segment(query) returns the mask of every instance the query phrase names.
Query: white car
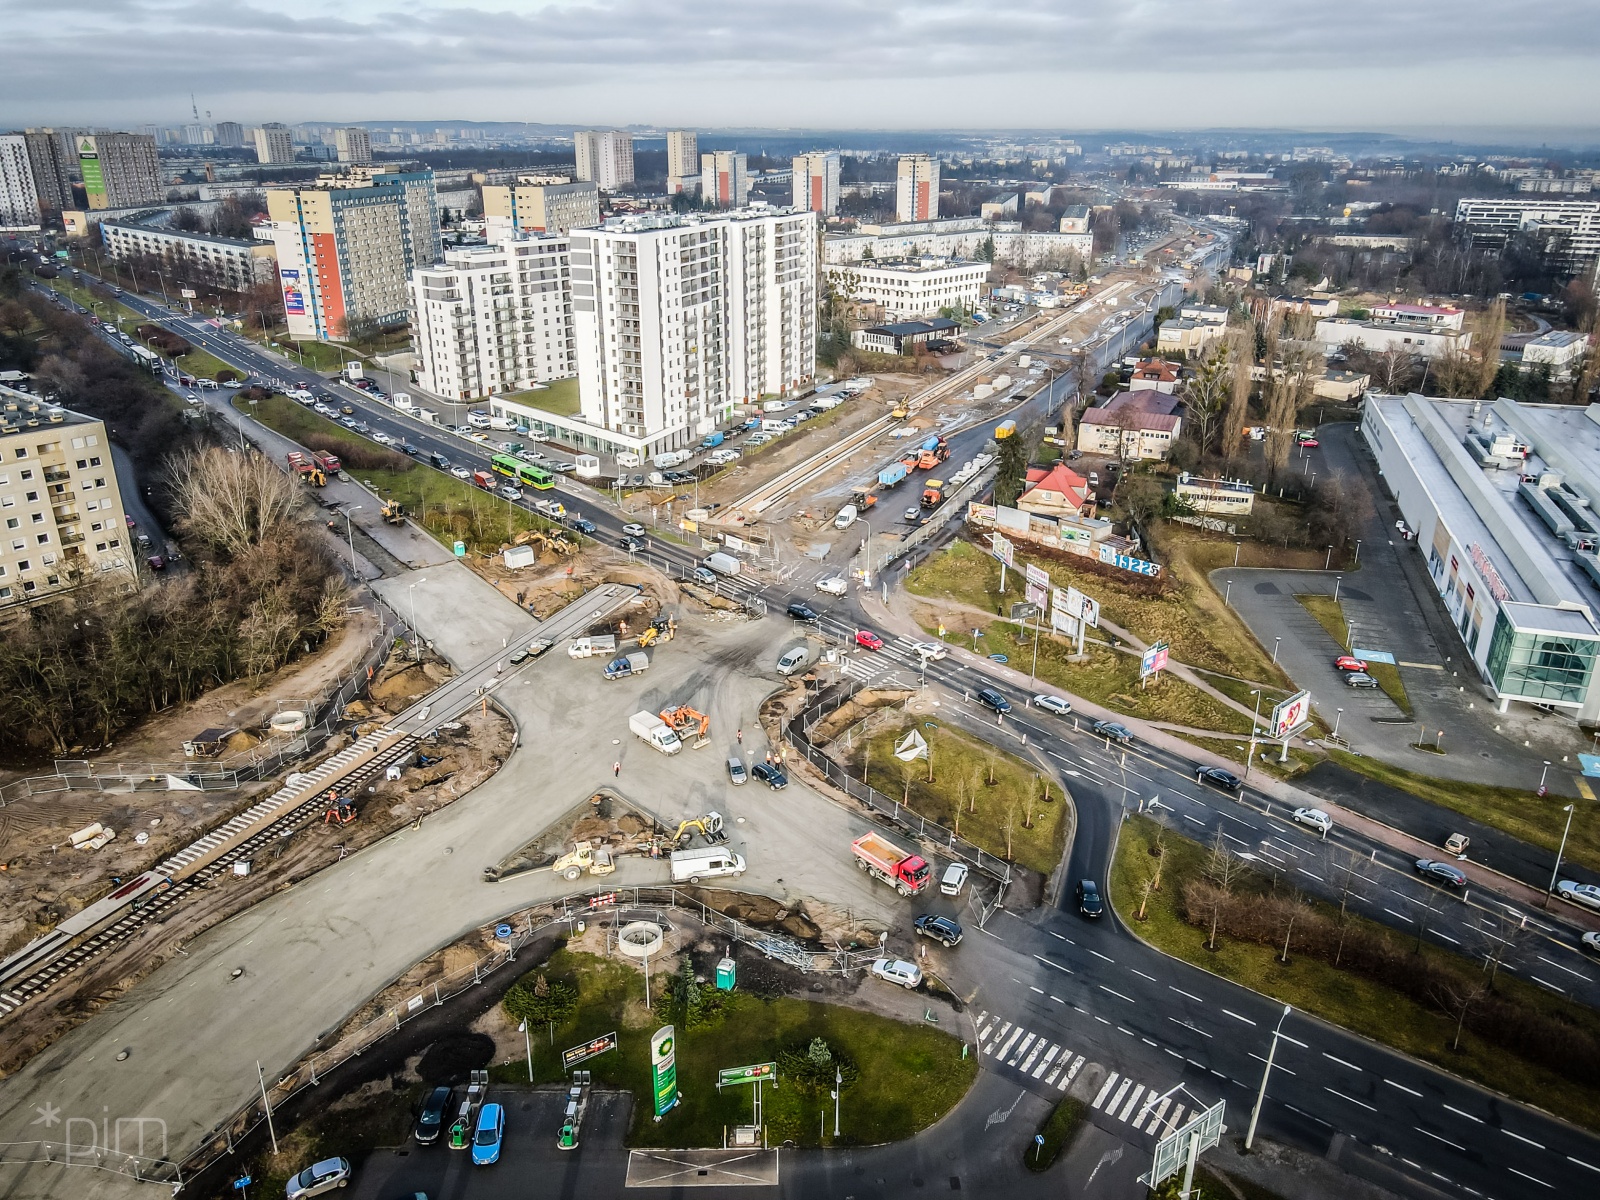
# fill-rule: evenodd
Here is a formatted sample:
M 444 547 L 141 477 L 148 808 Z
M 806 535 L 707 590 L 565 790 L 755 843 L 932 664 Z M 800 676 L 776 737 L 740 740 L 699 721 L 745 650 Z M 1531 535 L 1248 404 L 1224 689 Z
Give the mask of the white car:
M 848 583 L 843 577 L 835 576 L 817 581 L 815 589 L 834 596 L 844 596 L 848 590 Z
M 450 474 L 463 481 L 470 481 L 472 477 L 472 472 L 464 467 L 458 466 L 451 468 Z
M 622 531 L 625 535 L 633 537 L 644 537 L 646 532 L 644 525 L 637 523 L 628 523 L 623 525 Z
M 1562 899 L 1600 911 L 1600 886 L 1565 880 L 1557 883 L 1556 892 Z
M 888 982 L 894 983 L 909 989 L 914 989 L 921 985 L 923 977 L 922 971 L 914 963 L 904 960 L 876 959 L 871 966 L 871 974 Z
M 386 433 L 380 432 L 376 432 L 372 434 L 372 440 L 381 445 L 391 445 L 395 443 L 396 439 Z
M 949 865 L 941 878 L 940 889 L 942 894 L 953 896 L 959 895 L 966 882 L 970 870 L 964 863 L 954 862 Z
M 1319 809 L 1302 807 L 1295 810 L 1292 817 L 1295 822 L 1316 830 L 1324 836 L 1331 831 L 1333 824 L 1331 817 L 1324 811 Z M 1597 897 L 1600 897 L 1600 889 L 1596 889 Z M 1597 901 L 1596 907 L 1600 907 L 1600 901 Z
M 1070 703 L 1059 697 L 1046 694 L 1039 694 L 1032 697 L 1032 706 L 1059 715 L 1067 715 L 1072 711 Z
M 947 656 L 948 650 L 942 643 L 934 642 L 920 642 L 914 644 L 912 648 L 919 658 L 925 661 L 938 661 L 943 659 Z
M 510 501 L 519 501 L 523 499 L 523 493 L 517 488 L 510 485 L 504 485 L 498 489 L 497 494 L 501 497 Z

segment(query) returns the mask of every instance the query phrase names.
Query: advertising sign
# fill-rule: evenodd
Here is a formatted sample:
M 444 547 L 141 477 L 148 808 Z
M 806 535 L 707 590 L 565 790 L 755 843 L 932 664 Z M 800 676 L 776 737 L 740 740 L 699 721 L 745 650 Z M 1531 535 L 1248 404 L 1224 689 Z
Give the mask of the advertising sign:
M 775 1061 L 759 1064 L 719 1070 L 718 1083 L 719 1087 L 770 1081 L 777 1079 Z
M 651 1040 L 651 1060 L 655 1114 L 658 1120 L 678 1104 L 678 1093 L 675 1062 L 675 1028 L 668 1025 L 657 1030 Z
M 991 552 L 992 556 L 1003 562 L 1009 567 L 1015 567 L 1013 545 L 1009 539 L 998 533 L 992 533 L 991 538 L 992 547 Z
M 1135 573 L 1157 578 L 1161 571 L 1160 565 L 1116 552 L 1111 546 L 1103 544 L 1099 548 L 1098 556 L 1100 562 Z
M 1273 710 L 1270 720 L 1271 736 L 1275 738 L 1285 737 L 1308 721 L 1311 697 L 1309 691 L 1303 691 L 1280 702 Z
M 1050 584 L 1050 576 L 1045 570 L 1033 564 L 1026 564 L 1025 573 L 1027 583 L 1042 588 L 1048 588 Z
M 1095 599 L 1086 595 L 1082 599 L 1081 619 L 1089 628 L 1098 628 L 1099 624 L 1098 620 L 1100 608 L 1099 602 Z
M 1169 647 L 1164 643 L 1158 643 L 1151 646 L 1144 651 L 1141 661 L 1141 678 L 1145 678 L 1166 668 L 1168 663 Z
M 1161 1139 L 1155 1148 L 1151 1170 L 1148 1175 L 1138 1177 L 1139 1181 L 1151 1188 L 1157 1188 L 1165 1180 L 1183 1170 L 1192 1152 L 1197 1155 L 1220 1144 L 1220 1138 L 1224 1128 L 1225 1102 L 1219 1101 Z
M 90 194 L 104 194 L 106 190 L 104 180 L 103 171 L 95 140 L 91 135 L 78 138 L 78 152 L 80 169 L 84 181 L 86 192 Z
M 300 273 L 297 269 L 282 269 L 280 273 L 286 314 L 304 315 L 306 310 L 303 293 L 299 285 Z
M 617 1033 L 613 1031 L 582 1044 L 567 1049 L 562 1052 L 562 1064 L 564 1070 L 569 1070 L 576 1064 L 617 1048 Z
M 1048 603 L 1048 590 L 1047 586 L 1030 582 L 1025 585 L 1025 594 L 1028 602 L 1038 611 L 1043 611 Z

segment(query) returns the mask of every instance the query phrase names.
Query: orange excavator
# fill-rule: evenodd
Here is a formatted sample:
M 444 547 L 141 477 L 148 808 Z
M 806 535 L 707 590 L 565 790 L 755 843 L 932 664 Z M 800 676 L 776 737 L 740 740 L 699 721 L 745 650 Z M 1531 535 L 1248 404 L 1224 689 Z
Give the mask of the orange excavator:
M 691 745 L 696 749 L 708 744 L 709 716 L 694 709 L 686 704 L 675 707 L 664 708 L 659 715 L 661 720 L 674 730 L 682 740 L 688 741 L 692 733 L 695 739 Z

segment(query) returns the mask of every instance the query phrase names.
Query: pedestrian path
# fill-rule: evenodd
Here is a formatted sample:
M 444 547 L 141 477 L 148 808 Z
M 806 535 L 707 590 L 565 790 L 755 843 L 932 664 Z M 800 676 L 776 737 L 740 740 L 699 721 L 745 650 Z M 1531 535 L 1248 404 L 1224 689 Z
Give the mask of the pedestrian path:
M 1050 1037 L 986 1012 L 979 1012 L 976 1022 L 980 1052 L 990 1068 L 1014 1071 L 1052 1091 L 1065 1092 L 1087 1063 L 1086 1055 L 1076 1053 Z M 1169 1134 L 1195 1113 L 1189 1106 L 1152 1085 L 1143 1084 L 1119 1072 L 1109 1072 L 1089 1107 L 1112 1121 L 1148 1135 L 1162 1137 Z

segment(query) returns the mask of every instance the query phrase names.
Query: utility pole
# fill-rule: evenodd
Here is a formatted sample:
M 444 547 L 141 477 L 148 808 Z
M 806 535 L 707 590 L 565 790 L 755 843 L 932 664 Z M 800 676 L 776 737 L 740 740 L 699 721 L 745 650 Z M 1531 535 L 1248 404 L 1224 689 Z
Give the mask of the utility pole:
M 1244 1145 L 1246 1152 L 1251 1149 L 1275 1056 L 1275 1052 L 1281 1033 L 1282 1024 L 1293 1009 L 1286 1004 L 1277 1026 L 1274 1031 L 1257 1096 L 1250 1120 Z
M 264 1075 L 259 1059 L 257 1063 L 258 1077 L 265 1113 L 266 1120 L 273 1149 L 274 1157 L 278 1154 L 279 1150 L 274 1128 L 272 1108 L 264 1081 Z

